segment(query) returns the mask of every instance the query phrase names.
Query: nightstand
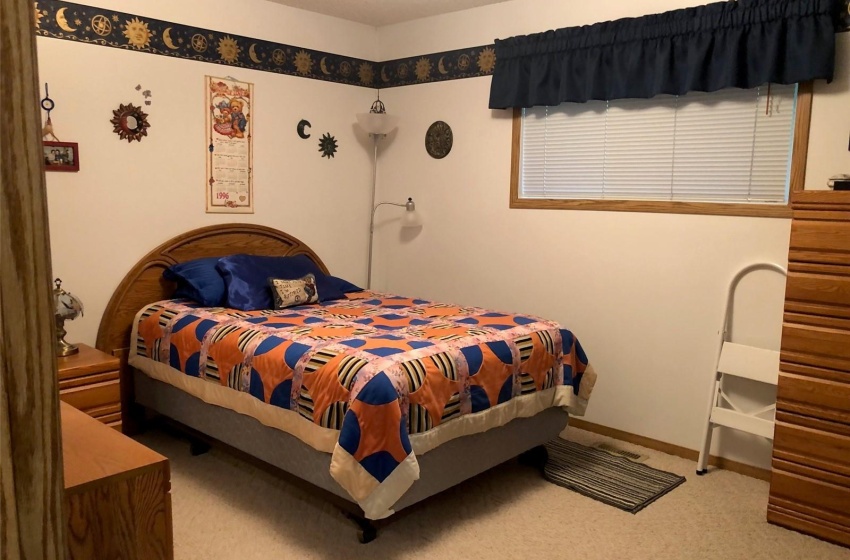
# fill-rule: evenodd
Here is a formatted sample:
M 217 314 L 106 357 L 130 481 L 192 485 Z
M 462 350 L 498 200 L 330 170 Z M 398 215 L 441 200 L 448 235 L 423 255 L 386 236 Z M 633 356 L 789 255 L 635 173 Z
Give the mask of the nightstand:
M 120 363 L 119 359 L 84 344 L 78 344 L 79 352 L 71 356 L 58 358 L 58 374 L 60 399 L 65 402 L 121 432 L 121 407 L 119 369 Z

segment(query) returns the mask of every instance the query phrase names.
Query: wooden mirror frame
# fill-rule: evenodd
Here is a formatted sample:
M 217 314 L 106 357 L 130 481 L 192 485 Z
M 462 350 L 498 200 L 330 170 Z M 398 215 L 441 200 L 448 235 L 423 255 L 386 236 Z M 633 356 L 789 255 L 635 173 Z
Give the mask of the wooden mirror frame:
M 142 137 L 147 136 L 147 130 L 150 126 L 147 119 L 148 115 L 141 108 L 130 104 L 120 104 L 118 109 L 113 110 L 113 117 L 110 121 L 114 127 L 113 131 L 123 140 L 130 142 L 134 140 L 141 141 Z M 127 123 L 128 116 L 134 118 L 137 124 L 134 128 L 129 127 Z

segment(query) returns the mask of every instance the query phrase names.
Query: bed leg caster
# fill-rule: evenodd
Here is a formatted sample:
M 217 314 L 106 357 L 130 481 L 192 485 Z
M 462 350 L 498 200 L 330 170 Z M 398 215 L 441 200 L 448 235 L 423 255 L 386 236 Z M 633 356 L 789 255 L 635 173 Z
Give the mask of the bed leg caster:
M 697 469 L 696 472 L 696 474 L 700 476 L 705 475 L 708 471 L 708 469 L 703 469 L 701 470 Z
M 190 452 L 192 456 L 198 456 L 207 453 L 211 448 L 210 444 L 206 442 L 195 439 L 190 440 Z
M 357 534 L 358 541 L 362 544 L 366 544 L 376 539 L 377 535 L 377 529 L 370 520 L 364 518 L 353 514 L 348 514 L 349 518 L 356 523 L 358 527 Z
M 543 471 L 548 460 L 548 452 L 545 446 L 541 445 L 529 450 L 521 454 L 518 458 L 520 464 L 534 467 Z

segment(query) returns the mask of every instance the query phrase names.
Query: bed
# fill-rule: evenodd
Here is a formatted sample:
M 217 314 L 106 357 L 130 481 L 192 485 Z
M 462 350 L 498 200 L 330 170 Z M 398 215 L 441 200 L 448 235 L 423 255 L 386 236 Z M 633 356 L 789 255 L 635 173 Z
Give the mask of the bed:
M 121 358 L 122 421 L 128 432 L 137 427 L 145 408 L 309 483 L 337 497 L 355 513 L 363 543 L 376 536 L 373 523 L 553 439 L 566 427 L 569 414 L 583 414 L 596 377 L 573 334 L 544 319 L 367 291 L 349 293 L 342 299 L 272 311 L 241 312 L 172 298 L 175 286 L 161 277 L 164 270 L 177 263 L 240 253 L 269 256 L 306 256 L 326 275 L 329 270 L 308 246 L 284 232 L 252 224 L 226 224 L 193 230 L 165 242 L 140 260 L 128 273 L 111 298 L 99 327 L 97 347 Z

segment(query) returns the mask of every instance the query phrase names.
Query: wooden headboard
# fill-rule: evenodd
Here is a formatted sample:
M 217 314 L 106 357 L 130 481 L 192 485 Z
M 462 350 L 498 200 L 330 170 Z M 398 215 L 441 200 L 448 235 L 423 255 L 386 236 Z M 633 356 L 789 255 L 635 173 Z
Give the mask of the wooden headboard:
M 133 421 L 128 416 L 133 402 L 132 379 L 126 362 L 129 350 L 132 326 L 136 313 L 145 305 L 169 298 L 175 289 L 175 284 L 162 279 L 163 270 L 174 264 L 201 257 L 220 257 L 240 253 L 269 256 L 291 256 L 303 254 L 311 258 L 323 272 L 328 273 L 326 266 L 308 246 L 294 237 L 278 230 L 260 225 L 233 223 L 206 227 L 193 230 L 172 238 L 154 249 L 133 266 L 121 282 L 109 301 L 99 326 L 96 345 L 99 350 L 121 358 L 121 381 L 122 415 L 125 424 L 129 429 Z

